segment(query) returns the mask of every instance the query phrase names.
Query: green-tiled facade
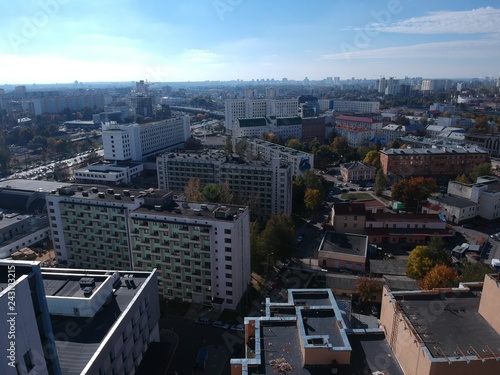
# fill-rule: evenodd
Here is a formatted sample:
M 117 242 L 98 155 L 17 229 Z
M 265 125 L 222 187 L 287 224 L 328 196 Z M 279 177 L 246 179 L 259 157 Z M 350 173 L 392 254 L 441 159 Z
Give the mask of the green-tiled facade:
M 60 206 L 64 240 L 68 249 L 69 257 L 68 261 L 76 268 L 87 268 L 110 269 L 127 270 L 131 269 L 131 260 L 129 254 L 129 245 L 128 241 L 126 208 L 120 207 L 109 207 L 67 202 L 61 202 Z
M 159 292 L 167 298 L 175 298 L 181 300 L 196 300 L 201 303 L 210 302 L 212 298 L 211 286 L 210 235 L 211 230 L 209 226 L 154 221 L 131 218 L 131 244 L 133 261 L 135 270 L 147 270 L 153 268 L 158 268 Z

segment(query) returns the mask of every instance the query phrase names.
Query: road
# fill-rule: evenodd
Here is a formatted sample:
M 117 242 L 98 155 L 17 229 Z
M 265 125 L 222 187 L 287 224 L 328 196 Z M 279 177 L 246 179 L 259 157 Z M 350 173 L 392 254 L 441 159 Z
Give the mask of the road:
M 45 174 L 53 171 L 55 163 L 59 163 L 65 165 L 69 168 L 77 166 L 92 152 L 84 152 L 69 158 L 58 161 L 52 161 L 42 165 L 39 165 L 33 168 L 28 169 L 24 171 L 13 174 L 1 180 L 14 179 L 32 179 L 34 180 L 40 177 L 45 177 Z M 102 148 L 96 151 L 99 156 L 103 156 L 104 152 Z

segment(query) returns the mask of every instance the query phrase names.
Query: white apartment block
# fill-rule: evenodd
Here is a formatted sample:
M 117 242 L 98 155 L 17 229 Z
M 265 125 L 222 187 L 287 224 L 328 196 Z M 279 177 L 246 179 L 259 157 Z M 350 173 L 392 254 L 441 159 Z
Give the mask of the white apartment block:
M 346 139 L 350 147 L 355 147 L 366 146 L 369 144 L 370 140 L 374 138 L 376 134 L 375 130 L 355 126 L 343 125 L 336 125 L 335 128 L 335 132 L 340 136 Z
M 8 332 L 15 332 L 15 357 L 11 363 L 4 359 L 0 364 L 0 374 L 13 374 L 67 375 L 74 374 L 134 374 L 149 346 L 154 342 L 159 342 L 159 328 L 158 323 L 160 315 L 156 272 L 125 272 L 52 268 L 41 269 L 39 262 L 2 260 L 0 264 L 0 275 L 10 275 L 7 283 L 1 279 L 0 309 L 6 318 L 0 322 L 0 330 L 5 333 L 0 339 L 3 348 L 9 348 Z M 15 305 L 9 303 L 15 295 Z
M 469 200 L 476 205 L 475 211 L 470 212 L 488 220 L 492 220 L 500 218 L 500 181 L 497 177 L 491 176 L 482 176 L 477 179 L 476 183 L 470 184 L 465 184 L 455 181 L 450 181 L 448 184 L 448 193 L 452 196 L 464 198 Z
M 297 116 L 298 112 L 298 98 L 292 99 L 264 99 L 247 98 L 243 99 L 227 99 L 225 102 L 225 125 L 227 130 L 232 131 L 239 119 L 244 119 L 269 116 L 286 117 L 290 117 Z
M 256 138 L 241 138 L 236 141 L 244 141 L 247 146 L 247 152 L 254 157 L 258 157 L 268 161 L 274 158 L 280 158 L 285 163 L 292 166 L 292 173 L 294 177 L 300 176 L 306 171 L 311 169 L 314 165 L 314 155 L 312 154 L 290 148 L 260 139 Z
M 140 161 L 149 156 L 174 149 L 182 148 L 184 143 L 190 136 L 190 128 L 189 115 L 182 118 L 170 119 L 156 122 L 141 124 L 134 123 L 125 125 L 112 123 L 104 123 L 102 126 L 102 136 L 105 160 L 124 161 Z
M 167 298 L 178 298 L 184 301 L 193 301 L 207 304 L 213 303 L 215 308 L 236 308 L 248 286 L 250 270 L 249 209 L 243 206 L 208 204 L 174 201 L 172 193 L 150 189 L 145 191 L 74 186 L 51 194 L 47 197 L 53 240 L 59 264 L 86 269 L 149 270 L 157 269 L 161 296 Z
M 272 133 L 276 137 L 280 137 L 286 140 L 294 138 L 300 139 L 302 136 L 302 119 L 299 117 L 281 117 L 270 116 L 266 117 L 259 117 L 240 119 L 234 124 L 233 133 L 233 137 L 237 138 L 246 137 L 259 137 L 264 133 Z
M 133 211 L 130 218 L 131 228 L 131 244 L 135 270 L 159 268 L 159 293 L 166 298 L 211 305 L 220 311 L 225 308 L 236 309 L 250 283 L 250 253 L 249 214 L 248 208 L 229 205 L 205 204 L 190 202 L 179 202 L 171 207 L 152 209 L 145 206 Z
M 137 163 L 128 163 L 125 165 L 117 165 L 116 163 L 104 162 L 97 162 L 86 166 L 88 167 L 74 170 L 73 175 L 76 183 L 89 184 L 94 184 L 110 186 L 118 186 L 124 184 L 130 184 L 133 178 L 137 177 L 142 173 L 144 168 L 143 164 Z
M 264 219 L 279 213 L 291 213 L 292 203 L 292 166 L 275 157 L 268 160 L 254 161 L 246 161 L 241 158 L 231 158 L 223 156 L 219 153 L 204 152 L 199 154 L 177 153 L 164 154 L 157 158 L 158 183 L 160 190 L 182 192 L 190 179 L 195 178 L 200 180 L 202 186 L 210 183 L 214 183 L 221 186 L 227 184 L 230 191 L 234 196 L 235 201 L 250 206 L 252 214 Z
M 319 99 L 320 107 L 321 110 L 332 110 L 336 112 L 357 113 L 380 113 L 380 102 L 372 101 L 350 101 L 346 100 L 326 99 Z

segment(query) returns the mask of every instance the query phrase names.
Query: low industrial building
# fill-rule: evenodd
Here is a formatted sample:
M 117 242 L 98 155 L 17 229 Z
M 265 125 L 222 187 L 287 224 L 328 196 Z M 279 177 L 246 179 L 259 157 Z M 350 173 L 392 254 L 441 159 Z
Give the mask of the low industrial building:
M 357 272 L 364 272 L 367 259 L 368 237 L 364 235 L 353 234 L 345 233 L 327 232 L 324 236 L 318 250 L 318 265 L 325 269 L 344 269 Z
M 463 283 L 459 288 L 447 289 L 435 289 L 431 291 L 391 291 L 385 287 L 382 303 L 380 322 L 396 358 L 404 372 L 419 375 L 441 374 L 439 375 L 500 374 L 500 316 L 498 312 L 498 302 L 500 298 L 500 279 L 498 275 L 486 275 L 483 283 Z

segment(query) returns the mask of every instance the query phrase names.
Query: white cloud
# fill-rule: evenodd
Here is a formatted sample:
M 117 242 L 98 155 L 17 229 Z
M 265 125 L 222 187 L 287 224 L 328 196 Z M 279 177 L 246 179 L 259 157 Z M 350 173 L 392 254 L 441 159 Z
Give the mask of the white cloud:
M 215 61 L 218 57 L 218 55 L 214 53 L 209 50 L 203 49 L 187 49 L 189 50 L 185 50 L 181 57 L 183 59 L 194 62 L 211 62 Z
M 410 58 L 416 59 L 421 58 L 429 58 L 427 59 L 437 58 L 441 59 L 446 58 L 474 58 L 478 60 L 489 58 L 500 57 L 500 40 L 497 38 L 473 40 L 464 40 L 444 42 L 426 43 L 403 46 L 389 47 L 374 49 L 367 49 L 357 48 L 353 46 L 350 48 L 345 48 L 345 52 L 325 55 L 320 56 L 324 59 L 330 60 L 353 59 L 387 59 Z
M 369 30 L 396 33 L 431 34 L 448 34 L 452 33 L 459 34 L 500 33 L 500 9 L 496 9 L 492 7 L 481 8 L 463 11 L 445 11 L 433 12 L 421 17 L 413 17 L 405 20 L 392 22 L 382 23 L 373 23 L 368 26 Z

